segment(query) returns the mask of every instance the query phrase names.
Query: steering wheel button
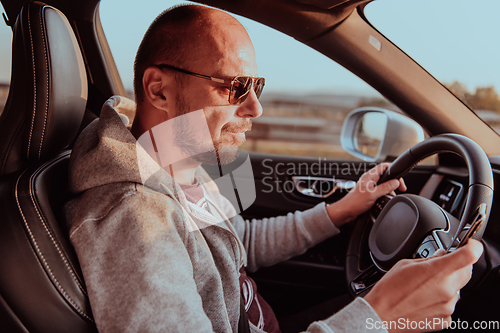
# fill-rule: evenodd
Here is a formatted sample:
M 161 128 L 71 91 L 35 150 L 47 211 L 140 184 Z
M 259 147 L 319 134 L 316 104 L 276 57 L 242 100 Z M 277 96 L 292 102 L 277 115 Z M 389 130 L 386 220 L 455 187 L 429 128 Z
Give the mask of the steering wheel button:
M 426 238 L 422 244 L 420 246 L 414 255 L 414 258 L 426 258 L 434 254 L 434 253 L 438 248 L 437 244 L 432 240 L 428 240 L 428 238 Z

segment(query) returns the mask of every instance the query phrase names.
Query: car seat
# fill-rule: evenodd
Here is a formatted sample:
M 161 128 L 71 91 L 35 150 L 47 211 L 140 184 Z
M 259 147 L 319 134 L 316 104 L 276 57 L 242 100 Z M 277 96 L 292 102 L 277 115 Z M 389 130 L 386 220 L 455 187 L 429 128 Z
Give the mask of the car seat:
M 69 197 L 67 171 L 70 151 L 69 147 L 76 137 L 84 116 L 87 99 L 87 79 L 82 55 L 73 31 L 66 17 L 57 9 L 39 2 L 32 2 L 23 7 L 13 27 L 12 66 L 10 92 L 0 120 L 0 332 L 97 332 L 92 315 L 81 272 L 75 255 L 66 232 L 61 226 L 62 207 Z

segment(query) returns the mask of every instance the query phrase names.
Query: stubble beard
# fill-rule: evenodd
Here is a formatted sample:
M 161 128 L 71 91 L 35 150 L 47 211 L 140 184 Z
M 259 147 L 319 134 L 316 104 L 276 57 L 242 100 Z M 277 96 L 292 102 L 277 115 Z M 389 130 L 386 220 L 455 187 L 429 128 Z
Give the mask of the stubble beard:
M 221 134 L 218 140 L 208 138 L 200 140 L 198 134 L 193 130 L 193 126 L 188 123 L 184 117 L 179 117 L 189 112 L 189 107 L 185 100 L 181 94 L 177 94 L 176 98 L 177 114 L 178 120 L 174 130 L 174 136 L 175 144 L 179 147 L 192 159 L 202 164 L 215 165 L 226 165 L 236 160 L 239 155 L 240 151 L 239 147 L 246 141 L 245 137 L 237 138 L 235 144 L 230 146 L 225 146 L 221 141 L 224 136 L 230 133 L 236 133 L 250 130 L 252 126 L 251 119 L 245 119 L 236 124 L 226 124 L 221 130 Z M 206 146 L 208 150 L 199 154 L 200 146 Z

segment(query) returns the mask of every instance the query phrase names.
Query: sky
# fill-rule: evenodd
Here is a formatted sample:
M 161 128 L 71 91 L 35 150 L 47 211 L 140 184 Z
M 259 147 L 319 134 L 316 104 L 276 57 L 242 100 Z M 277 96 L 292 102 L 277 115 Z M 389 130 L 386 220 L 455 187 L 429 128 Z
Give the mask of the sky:
M 500 0 L 418 0 L 377 0 L 367 6 L 365 13 L 367 17 L 374 26 L 424 67 L 440 81 L 450 83 L 458 79 L 472 91 L 478 86 L 494 85 L 500 92 L 500 37 L 500 23 L 497 17 L 500 12 Z M 252 21 L 238 17 L 250 34 L 256 49 L 259 75 L 266 77 L 266 91 L 286 91 L 299 93 L 336 92 L 371 94 L 374 90 L 361 80 L 326 57 L 289 37 Z M 137 1 L 123 0 L 102 0 L 100 10 L 101 21 L 121 76 L 127 89 L 131 89 L 132 85 L 134 55 L 144 33 L 152 20 L 163 10 L 180 2 L 168 0 L 144 0 L 137 5 Z M 6 48 L 0 48 L 0 81 L 5 82 L 9 77 L 10 66 L 9 61 L 11 51 Z M 10 36 L 9 28 L 0 24 L 0 45 L 8 45 Z

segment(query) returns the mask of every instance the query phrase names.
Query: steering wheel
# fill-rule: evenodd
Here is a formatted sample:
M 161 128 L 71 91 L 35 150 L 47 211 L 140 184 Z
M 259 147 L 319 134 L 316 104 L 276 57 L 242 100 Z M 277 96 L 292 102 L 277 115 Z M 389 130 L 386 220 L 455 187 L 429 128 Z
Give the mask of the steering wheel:
M 462 157 L 468 167 L 469 181 L 464 210 L 460 221 L 432 201 L 418 195 L 406 194 L 399 195 L 389 200 L 386 196 L 379 199 L 372 209 L 383 207 L 374 223 L 366 214 L 359 217 L 353 229 L 346 256 L 346 273 L 348 288 L 353 296 L 364 296 L 377 281 L 398 261 L 404 258 L 417 258 L 428 257 L 441 248 L 449 252 L 459 246 L 466 232 L 474 235 L 471 237 L 481 241 L 489 216 L 493 197 L 493 176 L 490 163 L 487 156 L 479 145 L 465 136 L 454 134 L 445 134 L 432 137 L 414 146 L 397 158 L 380 178 L 379 183 L 402 177 L 423 159 L 434 154 L 445 153 L 454 153 Z

